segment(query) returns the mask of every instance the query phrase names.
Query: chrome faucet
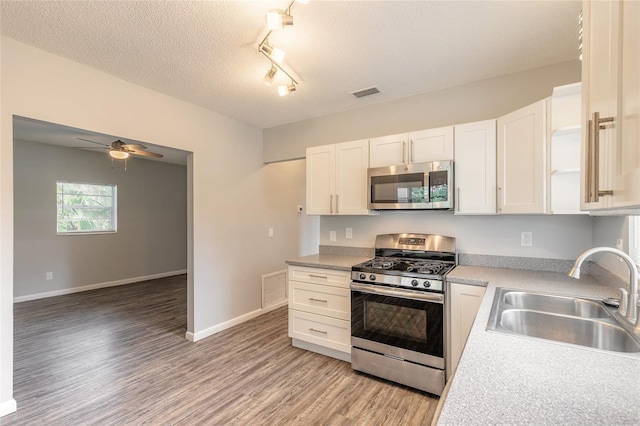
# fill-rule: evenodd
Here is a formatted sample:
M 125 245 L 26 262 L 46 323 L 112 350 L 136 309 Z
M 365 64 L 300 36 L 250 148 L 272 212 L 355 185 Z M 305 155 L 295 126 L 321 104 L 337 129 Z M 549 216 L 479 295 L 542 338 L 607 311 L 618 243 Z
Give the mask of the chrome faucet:
M 603 252 L 607 252 L 615 254 L 622 258 L 628 265 L 630 272 L 630 283 L 629 294 L 622 288 L 622 297 L 620 310 L 620 314 L 624 316 L 631 324 L 635 324 L 638 319 L 638 270 L 636 265 L 632 258 L 620 250 L 608 247 L 597 247 L 588 250 L 581 254 L 576 260 L 572 269 L 568 274 L 571 278 L 580 279 L 580 268 L 583 262 L 590 256 L 595 253 Z

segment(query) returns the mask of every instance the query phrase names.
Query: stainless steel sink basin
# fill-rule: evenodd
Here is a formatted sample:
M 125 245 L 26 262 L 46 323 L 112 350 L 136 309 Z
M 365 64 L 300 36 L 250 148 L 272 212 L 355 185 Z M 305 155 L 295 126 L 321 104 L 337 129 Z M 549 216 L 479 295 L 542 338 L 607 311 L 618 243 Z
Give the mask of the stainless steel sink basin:
M 607 307 L 599 300 L 507 289 L 497 287 L 487 329 L 509 334 L 549 340 L 572 345 L 576 345 L 601 350 L 640 356 L 640 337 L 633 333 L 630 328 L 622 325 L 614 314 L 616 309 Z
M 603 350 L 619 352 L 640 352 L 640 344 L 629 335 L 622 327 L 601 321 L 596 321 L 582 318 L 549 314 L 535 311 L 515 309 L 509 309 L 502 312 L 500 323 L 505 328 L 515 333 L 523 335 L 590 347 Z
M 583 298 L 576 298 L 567 296 L 551 295 L 518 291 L 506 291 L 503 297 L 503 303 L 513 306 L 515 308 L 527 309 L 551 313 L 590 318 L 602 318 L 609 317 L 610 313 L 606 310 L 601 302 Z

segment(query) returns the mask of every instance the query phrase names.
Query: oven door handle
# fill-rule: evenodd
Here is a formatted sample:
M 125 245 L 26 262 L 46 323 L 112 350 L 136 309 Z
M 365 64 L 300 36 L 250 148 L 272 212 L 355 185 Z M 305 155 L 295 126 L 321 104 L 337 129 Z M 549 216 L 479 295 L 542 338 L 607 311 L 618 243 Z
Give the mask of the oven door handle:
M 351 290 L 372 294 L 403 298 L 407 299 L 433 302 L 443 304 L 444 302 L 444 295 L 431 293 L 426 293 L 408 290 L 401 290 L 377 286 L 351 282 L 350 286 Z

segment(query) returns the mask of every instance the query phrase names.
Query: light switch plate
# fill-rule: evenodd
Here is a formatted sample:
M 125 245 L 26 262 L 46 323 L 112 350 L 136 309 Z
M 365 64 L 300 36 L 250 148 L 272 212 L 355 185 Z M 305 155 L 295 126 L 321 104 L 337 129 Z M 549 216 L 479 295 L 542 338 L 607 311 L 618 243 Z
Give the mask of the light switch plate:
M 336 241 L 336 231 L 330 231 L 330 241 Z
M 353 237 L 353 233 L 352 228 L 346 228 L 345 235 L 346 239 L 352 239 Z

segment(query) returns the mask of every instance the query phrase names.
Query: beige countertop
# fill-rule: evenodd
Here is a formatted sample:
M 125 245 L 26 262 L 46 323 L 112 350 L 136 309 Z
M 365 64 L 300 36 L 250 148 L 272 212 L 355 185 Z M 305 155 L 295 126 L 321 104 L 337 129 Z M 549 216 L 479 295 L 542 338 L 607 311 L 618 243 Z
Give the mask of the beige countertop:
M 290 259 L 285 262 L 290 265 L 302 266 L 350 271 L 352 266 L 370 260 L 372 256 L 366 257 L 342 255 L 326 254 L 321 253 L 302 257 Z
M 486 330 L 496 287 L 503 287 L 553 293 L 603 298 L 618 295 L 614 288 L 604 285 L 587 275 L 579 280 L 574 280 L 561 273 L 469 266 L 459 266 L 448 275 L 448 281 L 478 285 L 486 285 L 487 289 L 443 405 L 438 424 L 448 425 L 495 424 L 561 424 L 565 425 L 624 424 L 640 424 L 640 359 L 611 352 L 597 351 L 577 346 L 569 346 L 542 340 L 504 334 Z

